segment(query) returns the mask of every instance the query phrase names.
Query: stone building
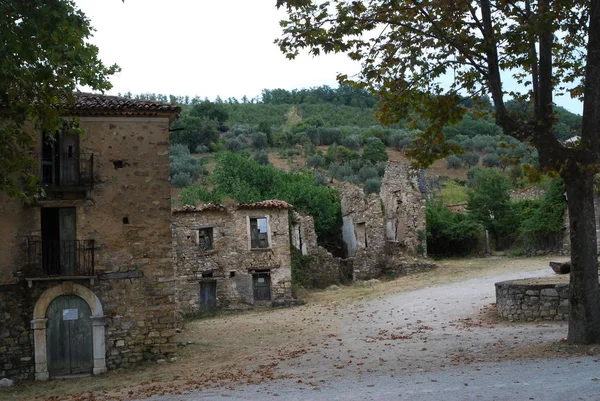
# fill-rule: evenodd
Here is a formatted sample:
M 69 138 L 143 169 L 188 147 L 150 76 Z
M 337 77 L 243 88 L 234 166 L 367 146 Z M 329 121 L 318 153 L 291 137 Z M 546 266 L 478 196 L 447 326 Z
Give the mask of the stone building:
M 233 308 L 242 308 L 254 305 L 282 305 L 292 302 L 289 216 L 292 206 L 284 201 L 272 200 L 253 203 L 239 204 L 231 207 L 209 204 L 197 207 L 186 206 L 173 211 L 172 223 L 174 256 L 177 281 L 177 303 L 181 313 L 189 314 L 218 307 Z
M 355 281 L 377 277 L 383 274 L 404 274 L 433 267 L 431 263 L 414 261 L 414 256 L 426 256 L 426 248 L 425 233 L 426 229 L 425 212 L 425 198 L 419 189 L 418 179 L 417 175 L 412 175 L 408 166 L 398 162 L 390 162 L 386 168 L 379 195 L 373 194 L 366 196 L 360 188 L 350 183 L 345 183 L 341 192 L 341 202 L 343 225 L 342 234 L 348 258 L 352 261 Z
M 78 118 L 83 135 L 66 129 L 51 136 L 44 132 L 34 133 L 38 140 L 33 152 L 38 155 L 40 163 L 39 178 L 46 195 L 33 204 L 27 204 L 0 193 L 0 352 L 0 377 L 45 379 L 75 374 L 98 373 L 148 360 L 163 358 L 175 351 L 173 336 L 178 320 L 175 307 L 174 273 L 171 255 L 169 146 L 168 141 L 169 124 L 179 115 L 179 107 L 161 103 L 90 94 L 79 94 L 69 113 Z

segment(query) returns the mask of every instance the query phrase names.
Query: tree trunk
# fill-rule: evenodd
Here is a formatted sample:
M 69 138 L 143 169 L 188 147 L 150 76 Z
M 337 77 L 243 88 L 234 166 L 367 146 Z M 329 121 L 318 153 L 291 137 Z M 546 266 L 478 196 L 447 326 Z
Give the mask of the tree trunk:
M 569 299 L 570 303 L 568 339 L 569 344 L 600 344 L 600 288 L 598 276 L 597 241 L 594 205 L 593 176 L 584 173 L 571 175 L 565 178 L 568 202 L 571 249 L 570 295 Z

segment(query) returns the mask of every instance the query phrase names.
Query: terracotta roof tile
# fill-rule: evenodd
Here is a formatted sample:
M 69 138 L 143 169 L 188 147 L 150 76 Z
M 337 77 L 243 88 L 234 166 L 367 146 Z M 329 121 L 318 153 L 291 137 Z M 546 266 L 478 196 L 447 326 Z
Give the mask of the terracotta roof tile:
M 155 101 L 131 99 L 122 97 L 97 94 L 87 93 L 75 93 L 75 103 L 68 108 L 69 112 L 74 115 L 120 115 L 143 116 L 168 115 L 173 119 L 177 117 L 181 110 L 180 106 Z
M 266 200 L 258 202 L 250 203 L 242 203 L 237 205 L 237 209 L 264 209 L 268 208 L 283 209 L 293 209 L 293 205 L 283 201 L 279 200 Z
M 174 209 L 171 213 L 189 213 L 209 211 L 222 212 L 227 212 L 226 206 L 218 205 L 211 203 L 197 206 L 186 205 L 180 208 Z

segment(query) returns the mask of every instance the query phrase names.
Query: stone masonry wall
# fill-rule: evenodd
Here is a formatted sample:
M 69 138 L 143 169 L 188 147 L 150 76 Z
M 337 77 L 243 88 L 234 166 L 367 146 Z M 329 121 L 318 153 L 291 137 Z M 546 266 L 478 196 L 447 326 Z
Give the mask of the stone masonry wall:
M 265 209 L 241 210 L 232 208 L 221 211 L 210 210 L 181 212 L 175 211 L 173 215 L 173 244 L 177 281 L 177 304 L 181 313 L 195 313 L 199 311 L 199 302 L 200 284 L 204 274 L 210 273 L 217 284 L 217 306 L 235 308 L 245 307 L 255 304 L 253 291 L 252 274 L 255 270 L 270 270 L 272 304 L 277 304 L 292 299 L 291 290 L 291 277 L 288 209 Z M 265 249 L 250 249 L 248 218 L 251 217 L 267 217 L 269 228 L 269 247 Z M 201 252 L 196 242 L 196 231 L 200 227 L 213 227 L 213 251 Z
M 496 283 L 496 301 L 499 313 L 503 317 L 512 321 L 555 320 L 567 320 L 569 308 L 569 284 L 529 284 L 525 281 L 521 280 L 516 280 Z
M 379 196 L 373 193 L 365 197 L 363 191 L 354 185 L 345 182 L 341 192 L 341 204 L 343 224 L 343 239 L 346 246 L 348 258 L 353 267 L 354 280 L 364 280 L 387 274 L 399 275 L 406 271 L 428 269 L 434 266 L 425 261 L 422 267 L 414 256 L 426 256 L 425 227 L 425 200 L 418 189 L 407 165 L 391 161 L 386 168 Z
M 311 257 L 306 267 L 307 272 L 311 279 L 311 286 L 318 288 L 323 288 L 335 284 L 352 280 L 352 272 L 341 262 L 340 258 L 335 258 L 328 251 L 317 244 L 317 238 L 314 227 L 314 219 L 310 216 L 301 214 L 297 212 L 292 212 L 292 244 L 301 251 L 302 255 Z
M 175 285 L 171 255 L 170 204 L 170 174 L 168 144 L 169 119 L 165 117 L 81 117 L 80 125 L 86 132 L 80 139 L 80 153 L 94 153 L 94 186 L 82 197 L 66 196 L 61 200 L 43 200 L 29 207 L 0 193 L 0 293 L 13 294 L 23 308 L 17 313 L 22 321 L 15 323 L 11 305 L 3 303 L 0 307 L 0 333 L 10 333 L 0 341 L 22 345 L 12 347 L 10 356 L 0 352 L 0 373 L 6 364 L 13 366 L 3 374 L 16 376 L 31 375 L 32 344 L 24 344 L 23 338 L 31 336 L 30 324 L 35 303 L 43 291 L 62 282 L 60 278 L 47 282 L 34 281 L 31 288 L 25 286 L 19 293 L 14 286 L 32 276 L 23 267 L 26 262 L 25 241 L 26 236 L 41 239 L 41 207 L 76 207 L 76 239 L 95 241 L 95 271 L 99 278 L 92 286 L 88 280 L 75 280 L 79 284 L 90 287 L 102 303 L 106 320 L 106 339 L 107 367 L 112 368 L 127 366 L 143 359 L 158 359 L 167 357 L 176 349 L 171 333 L 181 323 L 175 312 Z M 1 319 L 3 313 L 11 315 L 8 321 Z M 13 325 L 24 328 L 23 332 L 14 329 Z

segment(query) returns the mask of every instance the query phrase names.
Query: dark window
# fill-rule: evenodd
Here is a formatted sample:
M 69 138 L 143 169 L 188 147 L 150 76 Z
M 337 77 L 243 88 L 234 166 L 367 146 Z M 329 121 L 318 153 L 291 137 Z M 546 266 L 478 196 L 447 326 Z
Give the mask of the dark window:
M 199 249 L 204 252 L 209 251 L 213 249 L 213 228 L 211 227 L 204 228 L 198 229 L 198 235 L 197 237 Z
M 268 226 L 266 217 L 259 217 L 257 218 L 250 218 L 250 228 L 251 244 L 251 248 L 269 248 L 268 237 Z

